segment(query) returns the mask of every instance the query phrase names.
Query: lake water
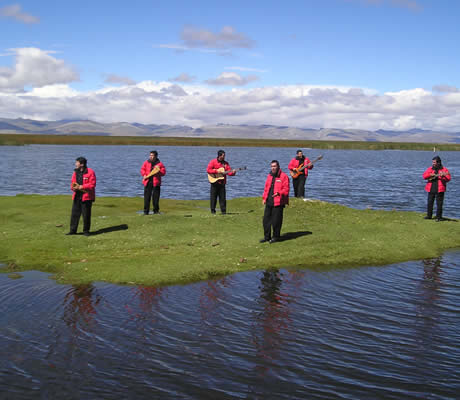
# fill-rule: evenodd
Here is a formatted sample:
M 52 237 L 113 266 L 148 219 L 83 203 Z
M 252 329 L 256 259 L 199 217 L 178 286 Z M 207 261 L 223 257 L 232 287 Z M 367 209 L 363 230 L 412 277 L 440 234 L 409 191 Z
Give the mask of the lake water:
M 83 399 L 156 398 L 191 399 L 457 399 L 460 388 L 460 250 L 452 250 L 435 259 L 375 267 L 259 271 L 235 274 L 220 280 L 168 287 L 119 286 L 101 283 L 80 286 L 58 285 L 44 273 L 31 271 L 14 280 L 0 273 L 0 397 L 9 399 L 52 398 Z M 431 164 L 433 153 L 398 151 L 331 151 L 305 150 L 310 160 L 323 153 L 307 181 L 307 196 L 360 208 L 424 211 L 426 199 L 421 173 Z M 22 147 L 0 147 L 0 195 L 13 195 L 18 193 L 69 194 L 69 183 L 75 158 L 83 154 L 98 177 L 98 196 L 142 196 L 139 169 L 151 148 L 142 146 L 26 146 Z M 207 199 L 209 187 L 204 170 L 217 149 L 200 147 L 156 147 L 168 171 L 162 190 L 162 198 Z M 248 170 L 228 179 L 228 197 L 260 196 L 270 160 L 278 159 L 285 170 L 296 149 L 248 148 L 225 148 L 231 167 L 247 166 Z M 460 172 L 460 153 L 446 152 L 440 155 L 453 176 L 445 199 L 445 217 L 460 218 L 460 193 L 456 178 Z

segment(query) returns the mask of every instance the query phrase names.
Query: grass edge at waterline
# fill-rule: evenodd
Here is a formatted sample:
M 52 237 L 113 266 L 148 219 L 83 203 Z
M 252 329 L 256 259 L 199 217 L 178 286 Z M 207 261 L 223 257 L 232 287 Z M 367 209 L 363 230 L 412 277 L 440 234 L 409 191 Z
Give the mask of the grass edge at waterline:
M 57 281 L 74 284 L 101 281 L 121 284 L 161 285 L 186 283 L 219 277 L 241 271 L 275 268 L 328 268 L 342 266 L 382 265 L 439 256 L 445 249 L 460 248 L 460 224 L 455 220 L 437 223 L 433 220 L 424 220 L 422 213 L 378 210 L 358 210 L 335 204 L 319 201 L 304 202 L 299 199 L 291 199 L 291 205 L 286 208 L 282 232 L 286 240 L 276 244 L 261 243 L 263 206 L 260 198 L 239 198 L 228 201 L 228 215 L 210 215 L 208 201 L 160 199 L 161 215 L 144 216 L 139 212 L 143 205 L 143 198 L 113 197 L 99 197 L 94 204 L 91 231 L 96 233 L 88 238 L 81 235 L 67 236 L 71 204 L 70 196 L 17 195 L 10 197 L 0 197 L 0 262 L 9 265 L 1 271 L 14 272 L 37 270 L 53 273 Z

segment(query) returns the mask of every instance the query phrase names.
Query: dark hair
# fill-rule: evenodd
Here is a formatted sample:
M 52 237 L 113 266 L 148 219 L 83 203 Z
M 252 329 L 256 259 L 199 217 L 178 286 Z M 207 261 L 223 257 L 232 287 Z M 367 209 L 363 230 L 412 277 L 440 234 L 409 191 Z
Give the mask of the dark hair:
M 300 149 L 299 148 L 296 152 L 296 154 L 301 153 L 302 153 L 304 152 Z
M 154 150 L 150 152 L 150 154 L 154 154 L 156 158 L 157 156 L 158 158 L 158 152 Z
M 279 161 L 277 160 L 273 160 L 272 159 L 271 164 L 274 163 L 276 163 L 279 168 L 280 166 Z
M 225 151 L 224 150 L 220 150 L 217 152 L 217 156 L 219 157 L 224 154 L 225 154 Z
M 436 156 L 432 158 L 432 160 L 436 160 L 440 165 L 441 163 L 441 158 L 438 156 Z
M 75 160 L 77 161 L 81 164 L 83 164 L 86 168 L 87 164 L 87 159 L 84 157 L 79 157 Z

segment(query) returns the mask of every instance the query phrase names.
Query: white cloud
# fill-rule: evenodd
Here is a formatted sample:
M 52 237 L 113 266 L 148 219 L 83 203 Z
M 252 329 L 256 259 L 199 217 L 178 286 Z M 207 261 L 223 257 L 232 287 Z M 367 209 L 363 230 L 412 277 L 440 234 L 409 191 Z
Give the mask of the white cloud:
M 54 52 L 46 51 L 36 48 L 19 48 L 10 50 L 15 54 L 15 64 L 12 68 L 4 67 L 0 70 L 0 91 L 23 91 L 26 86 L 37 87 L 41 87 L 54 84 L 66 83 L 78 80 L 79 76 L 70 66 L 66 65 L 64 61 L 50 56 Z
M 129 77 L 121 76 L 114 74 L 109 74 L 106 78 L 104 82 L 106 83 L 110 83 L 126 85 L 133 85 L 137 83 Z
M 245 77 L 233 72 L 222 72 L 217 78 L 213 79 L 209 79 L 205 81 L 207 83 L 211 85 L 224 86 L 243 86 L 251 82 L 258 80 L 258 77 L 254 75 L 249 75 Z
M 21 10 L 21 6 L 18 4 L 9 5 L 4 7 L 0 9 L 0 17 L 10 18 L 23 23 L 28 24 L 39 23 L 39 18 L 23 12 Z
M 224 90 L 201 85 L 180 85 L 169 82 L 144 81 L 132 86 L 105 87 L 96 91 L 81 92 L 70 89 L 66 84 L 45 86 L 26 93 L 0 93 L 0 116 L 12 118 L 23 117 L 43 120 L 88 119 L 103 122 L 117 122 L 122 121 L 143 123 L 188 125 L 194 127 L 219 123 L 256 125 L 267 124 L 309 128 L 340 128 L 374 130 L 380 129 L 397 130 L 417 128 L 456 132 L 460 132 L 460 93 L 437 94 L 418 88 L 397 92 L 379 94 L 368 89 L 325 86 L 298 85 Z
M 190 51 L 190 50 L 208 53 L 216 53 L 220 55 L 231 55 L 231 49 L 241 48 L 249 49 L 254 47 L 255 42 L 244 34 L 237 32 L 232 26 L 224 26 L 220 32 L 215 33 L 205 29 L 197 28 L 193 26 L 185 26 L 181 33 L 182 44 L 164 44 L 154 45 L 154 47 L 173 49 L 179 52 Z
M 188 74 L 189 73 L 182 73 L 177 76 L 173 78 L 170 78 L 169 81 L 173 82 L 188 83 L 192 82 L 196 80 L 196 77 Z
M 191 48 L 229 49 L 232 48 L 252 48 L 254 45 L 254 41 L 246 36 L 245 34 L 237 32 L 232 26 L 224 26 L 220 32 L 216 33 L 204 29 L 200 29 L 193 26 L 185 26 L 181 34 L 181 38 L 186 47 Z

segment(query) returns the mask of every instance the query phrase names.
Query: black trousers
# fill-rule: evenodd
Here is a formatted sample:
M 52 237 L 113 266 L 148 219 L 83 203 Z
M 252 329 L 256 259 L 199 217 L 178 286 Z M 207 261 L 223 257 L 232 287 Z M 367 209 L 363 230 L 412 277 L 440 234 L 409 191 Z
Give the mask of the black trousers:
M 161 188 L 160 186 L 153 186 L 153 183 L 151 179 L 146 186 L 144 188 L 144 214 L 148 214 L 150 209 L 150 200 L 152 199 L 153 212 L 158 214 L 159 210 L 159 204 Z
M 430 193 L 432 192 L 428 193 L 427 212 L 427 217 L 432 217 L 433 212 L 433 208 L 435 199 L 436 199 L 437 212 L 436 213 L 436 218 L 442 218 L 443 205 L 444 197 L 444 192 L 438 193 Z
M 295 197 L 304 198 L 305 196 L 305 190 L 306 176 L 302 173 L 298 178 L 292 179 L 293 184 L 294 194 Z
M 283 220 L 283 216 L 284 206 L 272 206 L 266 205 L 265 208 L 263 219 L 264 238 L 269 241 L 272 237 L 279 238 L 281 234 L 281 229 Z M 272 228 L 273 230 L 273 237 L 271 233 Z
M 70 232 L 76 233 L 78 228 L 80 217 L 81 215 L 83 218 L 83 232 L 89 232 L 91 224 L 91 217 L 92 201 L 83 201 L 79 198 L 76 197 L 73 201 L 70 223 Z
M 210 204 L 211 212 L 215 214 L 216 210 L 217 198 L 219 199 L 220 210 L 222 214 L 226 214 L 226 191 L 225 184 L 217 183 L 212 183 L 211 185 L 210 196 Z

